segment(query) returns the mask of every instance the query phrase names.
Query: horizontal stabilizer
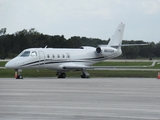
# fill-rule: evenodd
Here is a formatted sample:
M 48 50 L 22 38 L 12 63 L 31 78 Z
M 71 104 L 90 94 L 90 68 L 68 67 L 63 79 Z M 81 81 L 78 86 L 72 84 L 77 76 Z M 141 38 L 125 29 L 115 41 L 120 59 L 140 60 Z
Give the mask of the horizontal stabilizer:
M 131 46 L 141 46 L 150 45 L 148 44 L 124 44 L 120 45 L 115 45 L 110 47 L 117 47 L 122 46 L 120 47 Z

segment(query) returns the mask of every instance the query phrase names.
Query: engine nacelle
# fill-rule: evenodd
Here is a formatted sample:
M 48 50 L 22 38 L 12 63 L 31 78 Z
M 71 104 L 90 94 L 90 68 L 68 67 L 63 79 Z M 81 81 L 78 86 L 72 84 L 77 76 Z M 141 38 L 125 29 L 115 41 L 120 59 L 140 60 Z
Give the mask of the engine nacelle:
M 105 56 L 109 56 L 113 54 L 117 53 L 117 55 L 120 55 L 121 54 L 121 50 L 118 50 L 115 48 L 107 46 L 98 46 L 96 49 L 96 54 L 99 55 Z
M 80 49 L 95 49 L 95 47 L 87 46 L 81 46 Z

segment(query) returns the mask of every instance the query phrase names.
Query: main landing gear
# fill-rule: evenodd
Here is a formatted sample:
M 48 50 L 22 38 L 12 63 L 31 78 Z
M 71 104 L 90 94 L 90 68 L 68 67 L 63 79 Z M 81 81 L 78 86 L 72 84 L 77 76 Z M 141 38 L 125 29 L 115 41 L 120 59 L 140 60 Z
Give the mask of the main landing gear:
M 23 76 L 21 74 L 22 70 L 20 69 L 15 69 L 15 78 L 18 79 L 23 79 Z
M 57 78 L 66 78 L 66 73 L 62 72 L 57 72 L 57 75 L 56 73 Z
M 82 71 L 81 78 L 89 78 L 89 74 L 90 75 L 84 68 Z M 57 78 L 66 78 L 66 73 L 64 72 L 57 72 L 56 74 Z
M 90 75 L 84 68 L 82 71 L 81 78 L 89 78 L 89 74 Z

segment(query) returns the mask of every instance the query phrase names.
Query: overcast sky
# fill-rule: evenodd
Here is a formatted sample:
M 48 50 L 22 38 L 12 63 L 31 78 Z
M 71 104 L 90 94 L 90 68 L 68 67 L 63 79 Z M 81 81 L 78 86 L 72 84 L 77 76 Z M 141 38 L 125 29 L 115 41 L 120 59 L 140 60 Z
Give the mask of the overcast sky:
M 141 40 L 149 42 L 153 42 L 158 43 L 160 40 L 160 0 L 0 0 L 0 28 L 7 28 L 7 33 L 11 34 L 21 30 L 25 29 L 29 30 L 31 28 L 35 28 L 38 32 L 51 35 L 63 35 L 67 39 L 73 36 L 78 36 L 82 37 L 84 36 L 90 38 L 99 38 L 103 40 L 108 40 L 113 34 L 119 23 L 123 22 L 125 25 L 124 37 L 122 38 L 125 40 Z

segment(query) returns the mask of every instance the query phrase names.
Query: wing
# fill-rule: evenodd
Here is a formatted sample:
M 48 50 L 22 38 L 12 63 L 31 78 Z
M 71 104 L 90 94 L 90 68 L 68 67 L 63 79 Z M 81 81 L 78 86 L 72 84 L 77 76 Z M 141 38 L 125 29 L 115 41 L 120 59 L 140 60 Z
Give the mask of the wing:
M 74 63 L 66 63 L 61 65 L 60 64 L 60 68 L 65 69 L 63 70 L 68 70 L 66 69 L 71 70 L 82 70 L 90 67 L 91 66 L 82 65 L 84 64 L 80 64 L 76 63 L 78 64 Z
M 100 69 L 98 68 L 107 69 L 131 69 L 135 68 L 136 69 L 140 69 L 145 68 L 154 67 L 156 63 L 156 60 L 154 61 L 153 62 L 150 66 L 90 66 L 90 69 Z
M 76 70 L 91 69 L 100 69 L 98 68 L 107 69 L 118 69 L 133 68 L 138 68 L 136 69 L 141 68 L 143 68 L 154 67 L 156 63 L 156 60 L 154 61 L 153 62 L 150 66 L 88 66 L 80 64 L 70 63 L 63 64 L 60 66 L 64 69 Z

